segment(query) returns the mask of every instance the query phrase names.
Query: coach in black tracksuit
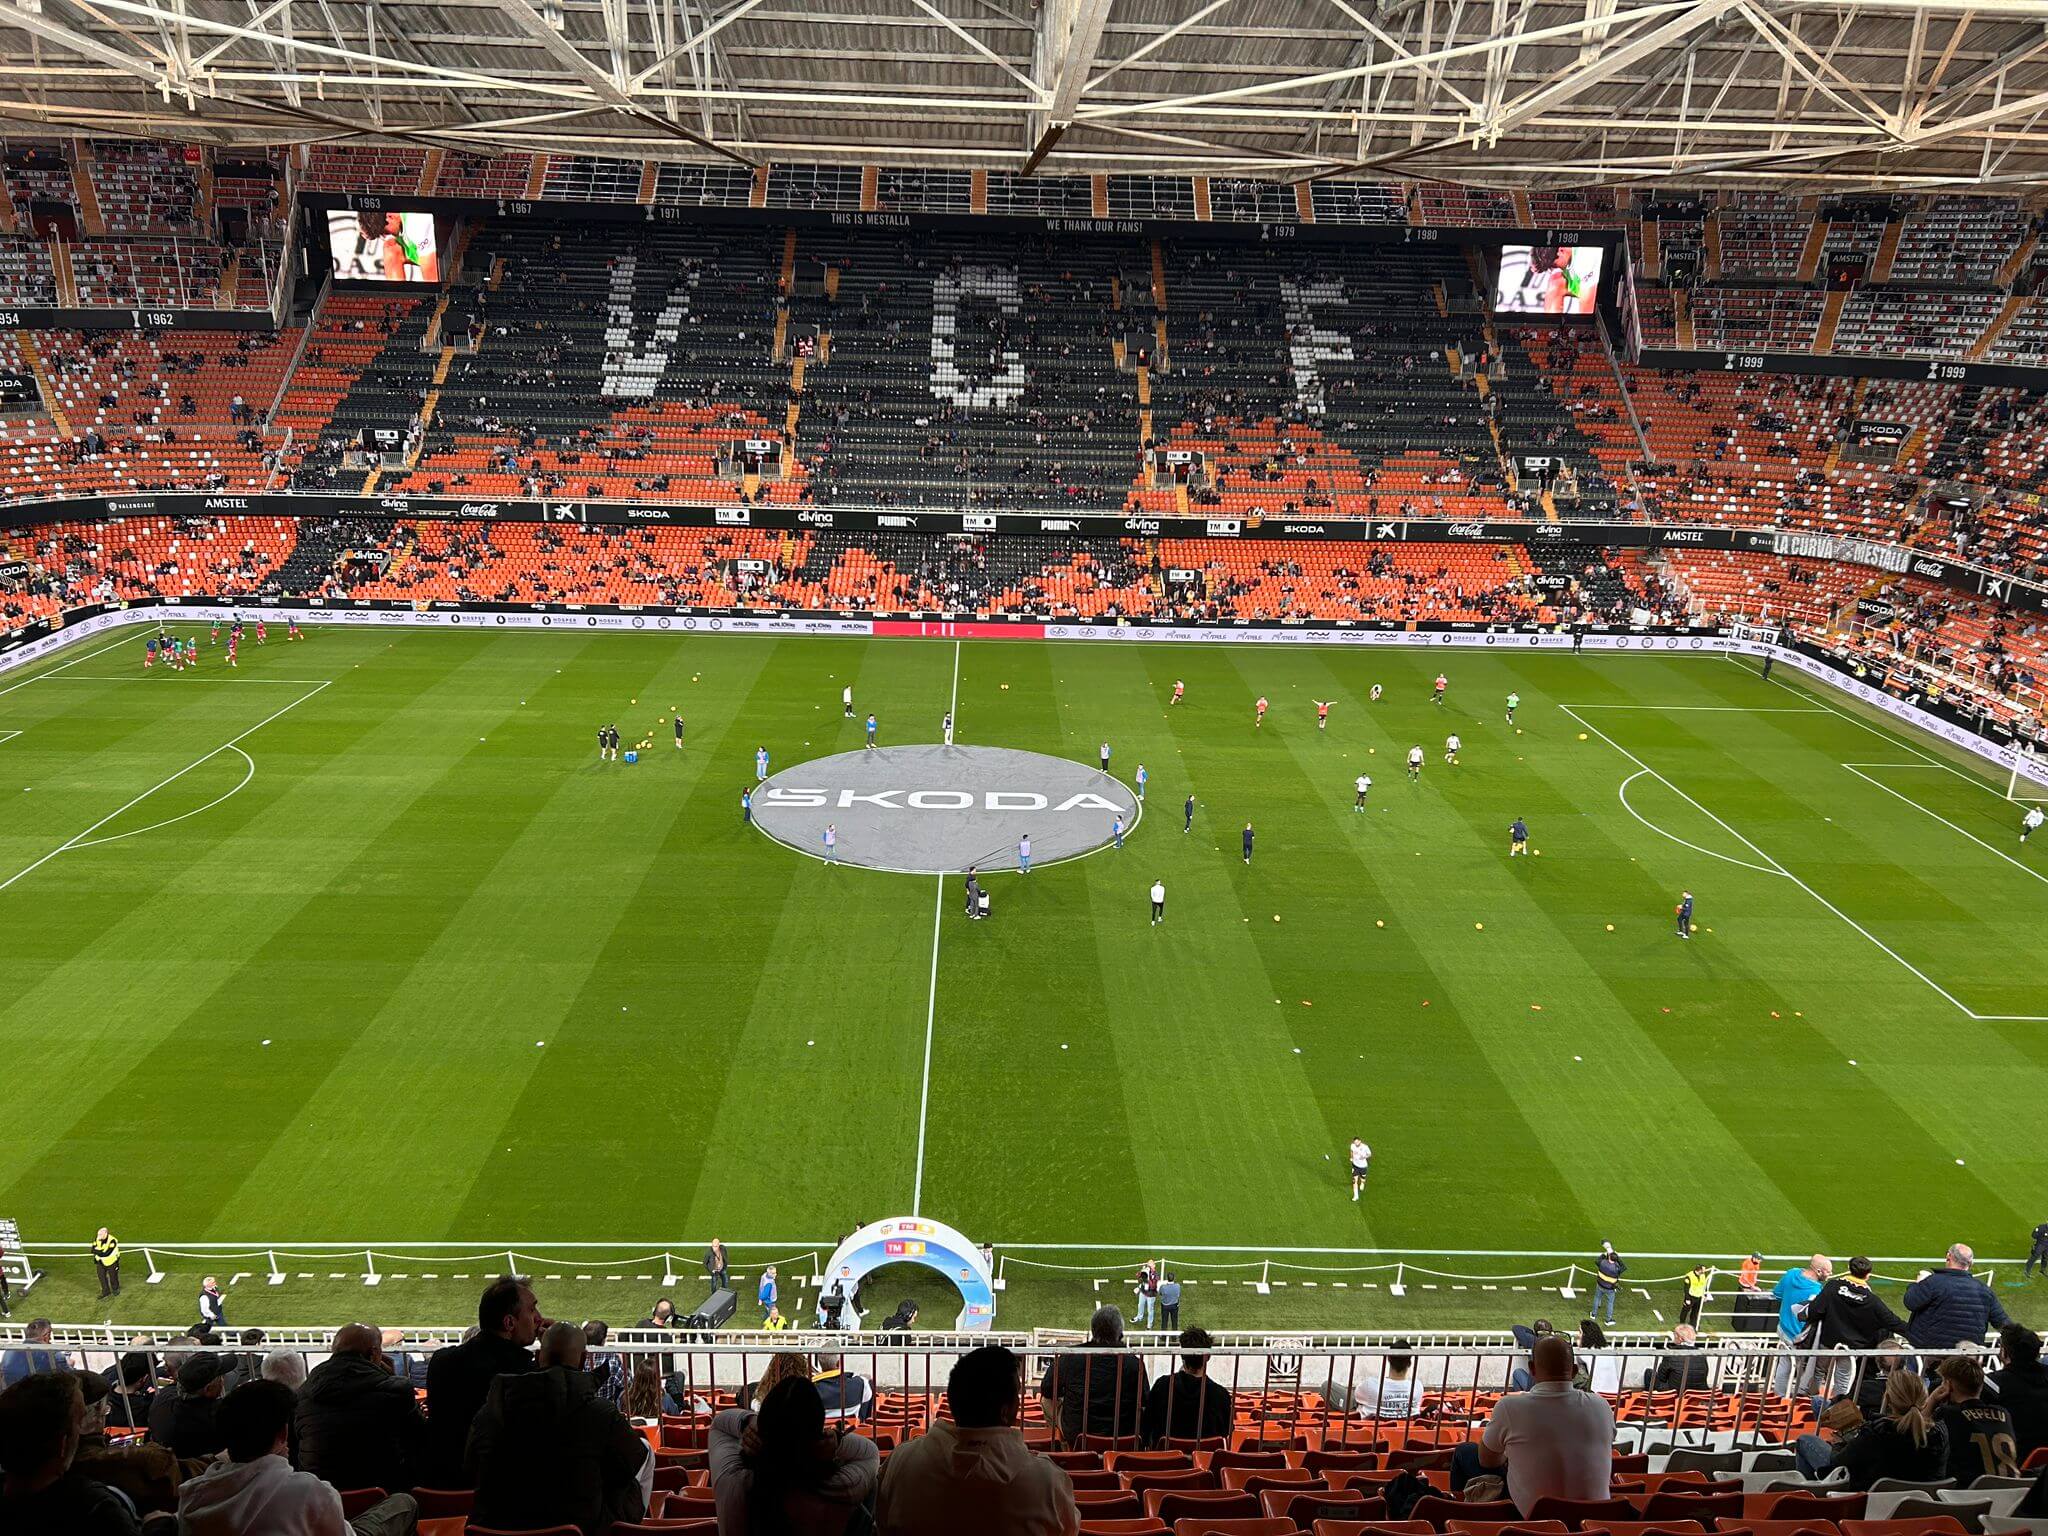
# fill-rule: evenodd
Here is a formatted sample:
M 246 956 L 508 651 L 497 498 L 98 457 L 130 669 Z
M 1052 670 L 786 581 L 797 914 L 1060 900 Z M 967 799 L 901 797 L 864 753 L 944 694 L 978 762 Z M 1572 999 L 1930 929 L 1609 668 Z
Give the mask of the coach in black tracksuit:
M 2037 1262 L 2042 1266 L 2044 1273 L 2048 1273 L 2048 1221 L 2033 1228 L 2031 1251 L 2024 1268 L 2025 1277 L 2030 1277 Z

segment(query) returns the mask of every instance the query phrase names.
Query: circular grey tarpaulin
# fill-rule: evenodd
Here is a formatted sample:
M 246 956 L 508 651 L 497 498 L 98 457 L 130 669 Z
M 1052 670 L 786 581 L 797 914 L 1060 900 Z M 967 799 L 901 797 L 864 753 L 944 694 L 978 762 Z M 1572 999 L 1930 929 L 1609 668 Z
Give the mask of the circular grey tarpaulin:
M 893 872 L 938 874 L 1018 868 L 1019 839 L 1029 835 L 1033 867 L 1084 854 L 1112 842 L 1114 819 L 1121 814 L 1127 836 L 1137 823 L 1140 805 L 1132 789 L 1090 764 L 1009 748 L 924 744 L 851 751 L 791 766 L 773 774 L 753 792 L 753 823 L 769 836 L 805 854 L 823 858 L 826 825 L 836 826 L 838 861 Z

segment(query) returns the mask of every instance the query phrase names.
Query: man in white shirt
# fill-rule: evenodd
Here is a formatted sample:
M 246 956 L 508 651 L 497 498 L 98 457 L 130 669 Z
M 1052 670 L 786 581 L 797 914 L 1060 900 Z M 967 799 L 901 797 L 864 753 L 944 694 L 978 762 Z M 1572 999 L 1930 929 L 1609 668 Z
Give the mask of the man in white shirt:
M 1503 1473 L 1509 1497 L 1526 1519 L 1540 1499 L 1600 1500 L 1610 1496 L 1614 1425 L 1613 1411 L 1602 1397 L 1573 1387 L 1575 1364 L 1571 1343 L 1558 1333 L 1540 1337 L 1530 1353 L 1531 1388 L 1501 1398 L 1477 1443 L 1457 1447 L 1452 1466 L 1453 1491 L 1478 1471 Z
M 849 683 L 842 690 L 842 700 L 844 712 L 844 717 L 849 719 L 853 718 L 853 690 Z
M 2043 810 L 2038 806 L 2033 806 L 2025 813 L 2020 840 L 2023 844 L 2027 842 L 2031 833 L 2041 827 L 2045 819 Z
M 947 1398 L 952 1414 L 892 1454 L 885 1467 L 875 1509 L 875 1525 L 888 1536 L 951 1536 L 966 1530 L 981 1536 L 1075 1536 L 1081 1521 L 1068 1472 L 1030 1450 L 1017 1427 L 1020 1388 L 1018 1357 L 1002 1346 L 988 1345 L 965 1354 L 949 1375 Z
M 409 1494 L 393 1494 L 348 1522 L 338 1490 L 315 1475 L 293 1469 L 286 1457 L 296 1395 L 282 1383 L 265 1380 L 243 1384 L 220 1402 L 218 1424 L 226 1439 L 226 1455 L 180 1487 L 177 1525 L 181 1536 L 351 1536 L 393 1536 L 413 1530 L 418 1506 Z
M 1161 924 L 1164 920 L 1165 888 L 1162 881 L 1156 880 L 1150 888 L 1151 910 L 1151 921 L 1154 926 Z

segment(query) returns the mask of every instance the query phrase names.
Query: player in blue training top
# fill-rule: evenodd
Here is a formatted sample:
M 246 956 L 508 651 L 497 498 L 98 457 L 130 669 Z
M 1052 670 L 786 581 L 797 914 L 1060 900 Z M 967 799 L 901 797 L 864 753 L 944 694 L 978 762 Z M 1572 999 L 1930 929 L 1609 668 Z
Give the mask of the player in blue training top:
M 1137 796 L 1140 802 L 1144 801 L 1148 779 L 1148 772 L 1141 762 L 1136 769 L 1135 780 Z
M 1689 939 L 1691 935 L 1694 906 L 1694 897 L 1690 891 L 1684 891 L 1676 910 L 1678 936 L 1683 939 Z
M 1120 813 L 1113 816 L 1112 831 L 1115 848 L 1120 850 L 1123 845 L 1124 823 Z
M 1527 855 L 1528 831 L 1525 821 L 1519 816 L 1513 822 L 1510 829 L 1511 841 L 1510 856 Z
M 755 762 L 757 782 L 765 781 L 768 774 L 770 758 L 769 753 L 765 746 L 761 746 L 757 750 Z
M 822 835 L 825 862 L 829 864 L 836 863 L 837 843 L 836 824 L 828 823 Z
M 867 749 L 875 749 L 878 724 L 877 719 L 874 713 L 870 712 L 866 717 L 865 726 L 865 745 Z
M 1242 835 L 1242 852 L 1243 862 L 1247 864 L 1251 863 L 1252 859 L 1254 840 L 1254 832 L 1252 824 L 1248 821 L 1245 826 Z

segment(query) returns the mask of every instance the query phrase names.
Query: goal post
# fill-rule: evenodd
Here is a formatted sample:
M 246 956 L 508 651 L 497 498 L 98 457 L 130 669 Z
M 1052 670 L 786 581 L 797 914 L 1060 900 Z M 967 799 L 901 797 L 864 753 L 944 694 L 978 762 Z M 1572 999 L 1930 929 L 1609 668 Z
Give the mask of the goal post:
M 2016 803 L 2048 803 L 2048 760 L 2038 753 L 2024 748 L 2008 749 L 2009 777 L 2005 798 Z

